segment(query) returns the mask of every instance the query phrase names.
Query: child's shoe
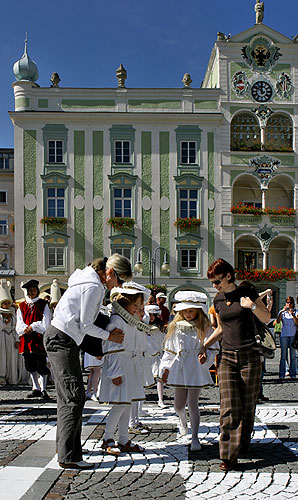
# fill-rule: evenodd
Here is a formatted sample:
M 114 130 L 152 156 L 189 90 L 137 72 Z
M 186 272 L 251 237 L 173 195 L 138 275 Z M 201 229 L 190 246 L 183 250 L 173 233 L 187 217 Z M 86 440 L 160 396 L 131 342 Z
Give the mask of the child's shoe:
M 188 430 L 186 414 L 185 412 L 182 418 L 179 417 L 179 432 L 181 436 L 186 436 L 188 434 Z

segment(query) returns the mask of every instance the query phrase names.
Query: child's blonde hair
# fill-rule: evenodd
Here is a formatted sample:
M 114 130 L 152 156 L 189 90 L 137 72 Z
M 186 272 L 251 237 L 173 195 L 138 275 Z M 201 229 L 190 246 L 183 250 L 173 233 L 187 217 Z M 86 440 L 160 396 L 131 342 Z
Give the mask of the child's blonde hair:
M 116 302 L 125 309 L 128 306 L 139 298 L 143 299 L 142 300 L 142 303 L 144 303 L 144 297 L 143 293 L 129 294 L 121 293 L 113 297 L 113 301 L 118 301 Z
M 194 320 L 195 326 L 197 330 L 197 337 L 201 342 L 205 339 L 207 330 L 211 325 L 210 320 L 201 308 L 198 308 L 196 317 Z M 183 314 L 183 310 L 178 312 L 177 312 L 174 318 L 170 323 L 168 327 L 167 335 L 166 336 L 166 340 L 172 336 L 176 328 L 176 322 L 184 320 Z

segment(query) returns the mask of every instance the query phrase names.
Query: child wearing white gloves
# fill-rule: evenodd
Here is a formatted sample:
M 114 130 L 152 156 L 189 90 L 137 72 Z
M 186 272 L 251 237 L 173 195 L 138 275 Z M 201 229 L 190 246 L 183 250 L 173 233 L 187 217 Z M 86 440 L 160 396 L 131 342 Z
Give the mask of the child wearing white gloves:
M 182 436 L 187 435 L 186 403 L 188 407 L 192 432 L 191 451 L 199 451 L 201 446 L 198 436 L 198 432 L 200 421 L 200 414 L 198 406 L 199 397 L 202 387 L 214 385 L 208 368 L 214 363 L 215 356 L 218 351 L 218 344 L 214 345 L 207 352 L 207 358 L 204 364 L 200 364 L 198 357 L 201 345 L 206 337 L 210 336 L 213 331 L 206 313 L 207 295 L 194 291 L 180 291 L 175 294 L 175 317 L 169 325 L 165 343 L 164 354 L 161 361 L 160 370 L 160 375 L 163 381 L 175 388 L 174 402 L 175 410 L 179 418 L 179 431 Z
M 128 440 L 128 430 L 131 406 L 132 402 L 143 401 L 145 397 L 144 390 L 144 380 L 142 368 L 140 347 L 141 343 L 139 336 L 146 335 L 146 331 L 151 329 L 135 316 L 139 308 L 144 302 L 144 296 L 150 293 L 148 289 L 134 282 L 123 283 L 122 288 L 115 288 L 111 290 L 112 304 L 112 312 L 107 330 L 111 331 L 117 327 L 124 332 L 124 339 L 121 345 L 110 342 L 103 342 L 104 360 L 102 372 L 102 382 L 100 390 L 100 402 L 110 403 L 112 407 L 107 418 L 102 447 L 105 452 L 114 455 L 118 455 L 122 452 L 140 452 L 144 451 L 139 445 Z M 115 443 L 115 434 L 117 426 L 119 433 L 118 444 Z

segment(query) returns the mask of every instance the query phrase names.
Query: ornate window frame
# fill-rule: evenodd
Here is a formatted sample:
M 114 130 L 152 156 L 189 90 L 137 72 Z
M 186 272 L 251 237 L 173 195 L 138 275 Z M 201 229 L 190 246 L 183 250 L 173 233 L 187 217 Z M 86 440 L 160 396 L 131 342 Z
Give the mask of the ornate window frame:
M 108 130 L 110 131 L 111 153 L 111 163 L 112 167 L 125 168 L 129 169 L 134 168 L 135 160 L 134 156 L 135 136 L 135 130 L 132 125 L 114 125 Z M 116 141 L 129 141 L 130 145 L 130 162 L 120 163 L 116 163 L 116 156 L 115 147 Z
M 43 214 L 47 216 L 47 188 L 64 188 L 65 192 L 64 213 L 64 217 L 68 218 L 68 210 L 69 202 L 68 204 L 69 192 L 68 188 L 69 186 L 69 180 L 70 176 L 59 172 L 51 172 L 40 176 L 42 180 L 43 200 Z
M 132 235 L 124 234 L 119 233 L 121 234 L 116 234 L 109 236 L 110 242 L 111 254 L 114 253 L 117 248 L 129 248 L 130 250 L 130 260 L 133 265 L 133 261 L 135 245 L 136 236 Z
M 61 271 L 66 272 L 68 268 L 68 238 L 70 237 L 65 234 L 55 231 L 55 232 L 48 234 L 43 235 L 44 244 L 43 242 L 44 250 L 44 266 L 45 272 L 51 271 L 52 272 L 56 271 L 61 273 Z M 64 248 L 64 266 L 48 266 L 48 249 L 53 247 L 58 248 Z
M 177 152 L 177 164 L 179 168 L 183 170 L 187 169 L 189 171 L 197 172 L 200 166 L 200 156 L 201 134 L 201 128 L 197 125 L 179 125 L 175 130 L 176 134 Z M 186 164 L 181 162 L 181 142 L 196 142 L 196 163 L 191 163 Z
M 201 275 L 202 269 L 201 259 L 202 255 L 202 237 L 191 234 L 184 234 L 186 235 L 179 236 L 175 238 L 177 242 L 177 272 L 181 275 L 192 275 L 196 276 Z M 192 268 L 186 269 L 181 266 L 181 249 L 192 250 L 197 250 L 197 268 Z
M 64 124 L 46 124 L 43 128 L 44 154 L 44 163 L 45 167 L 50 168 L 59 168 L 66 169 L 67 165 L 67 148 L 68 130 Z M 63 144 L 63 162 L 49 162 L 48 155 L 49 140 L 61 140 Z
M 190 173 L 185 173 L 178 176 L 173 176 L 176 183 L 176 209 L 177 217 L 181 217 L 180 214 L 180 208 L 179 203 L 180 199 L 179 194 L 180 190 L 185 189 L 197 189 L 198 193 L 197 204 L 197 218 L 201 218 L 201 207 L 202 191 L 202 187 L 203 177 L 196 176 Z
M 113 192 L 114 188 L 118 188 L 123 189 L 127 188 L 132 190 L 132 196 L 131 217 L 135 219 L 135 204 L 136 188 L 136 184 L 138 177 L 134 175 L 129 174 L 125 172 L 121 172 L 116 174 L 107 176 L 110 182 L 110 212 L 111 216 L 114 216 L 114 199 Z

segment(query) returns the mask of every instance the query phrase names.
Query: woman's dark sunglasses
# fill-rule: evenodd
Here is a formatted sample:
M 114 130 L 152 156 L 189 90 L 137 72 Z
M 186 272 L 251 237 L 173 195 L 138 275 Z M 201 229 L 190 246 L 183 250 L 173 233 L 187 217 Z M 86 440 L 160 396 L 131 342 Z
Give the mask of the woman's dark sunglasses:
M 218 285 L 223 281 L 224 277 L 223 278 L 215 280 L 214 281 L 210 280 L 210 281 L 212 285 L 216 285 L 216 286 Z
M 119 275 L 115 269 L 113 269 L 117 279 L 118 284 L 121 285 L 122 285 L 125 281 L 121 279 Z

